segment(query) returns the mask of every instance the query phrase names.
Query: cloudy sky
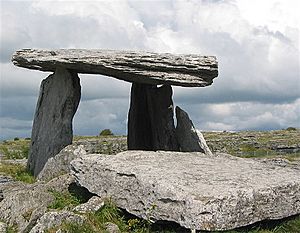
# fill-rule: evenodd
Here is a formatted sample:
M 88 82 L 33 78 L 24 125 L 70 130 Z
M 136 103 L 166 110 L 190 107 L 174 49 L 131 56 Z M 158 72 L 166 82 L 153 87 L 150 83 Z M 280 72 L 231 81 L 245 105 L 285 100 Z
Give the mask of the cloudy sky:
M 23 48 L 94 48 L 136 50 L 177 53 L 191 53 L 217 56 L 219 63 L 219 77 L 215 80 L 213 85 L 205 88 L 174 88 L 174 103 L 188 112 L 197 128 L 204 130 L 257 130 L 281 129 L 291 126 L 300 127 L 300 87 L 299 18 L 300 0 L 202 0 L 120 1 L 23 1 L 0 0 L 1 24 L 0 33 L 1 39 L 0 62 L 1 68 L 0 97 L 0 139 L 19 137 L 30 137 L 31 126 L 41 80 L 47 77 L 49 73 L 27 70 L 13 66 L 10 60 L 13 51 Z M 74 120 L 74 134 L 97 135 L 101 129 L 109 128 L 118 134 L 126 134 L 126 126 L 129 101 L 130 84 L 122 81 L 98 75 L 81 75 L 82 99 Z

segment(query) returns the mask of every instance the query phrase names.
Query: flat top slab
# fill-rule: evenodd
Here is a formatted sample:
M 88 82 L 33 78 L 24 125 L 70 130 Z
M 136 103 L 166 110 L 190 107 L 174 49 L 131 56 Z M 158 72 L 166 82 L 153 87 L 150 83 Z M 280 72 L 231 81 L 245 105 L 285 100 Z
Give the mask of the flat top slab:
M 85 49 L 66 49 L 52 50 L 30 49 L 23 49 L 17 51 L 13 54 L 12 61 L 14 65 L 30 69 L 34 69 L 44 71 L 55 71 L 57 66 L 62 66 L 67 69 L 80 73 L 99 74 L 109 76 L 129 82 L 135 82 L 158 85 L 163 84 L 194 87 L 204 87 L 212 84 L 214 78 L 218 76 L 218 64 L 215 56 L 201 56 L 193 54 L 179 55 L 164 53 L 162 54 L 158 53 L 126 51 L 105 50 Z
M 202 230 L 226 230 L 250 224 L 266 219 L 277 219 L 300 213 L 300 171 L 299 166 L 292 166 L 285 162 L 280 163 L 238 158 L 229 155 L 221 154 L 210 156 L 200 153 L 164 152 L 128 151 L 113 156 L 91 155 L 75 160 L 71 163 L 74 174 L 78 183 L 100 196 L 111 196 L 119 206 L 134 214 L 147 219 L 174 221 L 187 228 Z

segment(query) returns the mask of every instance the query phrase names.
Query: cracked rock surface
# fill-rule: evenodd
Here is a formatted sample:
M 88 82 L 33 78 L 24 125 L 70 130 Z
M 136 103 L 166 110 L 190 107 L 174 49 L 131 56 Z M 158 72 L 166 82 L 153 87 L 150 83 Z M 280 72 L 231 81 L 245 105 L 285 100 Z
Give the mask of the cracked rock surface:
M 187 228 L 201 230 L 226 230 L 248 225 L 266 219 L 279 219 L 300 213 L 300 171 L 291 165 L 280 166 L 275 163 L 267 163 L 259 160 L 238 158 L 225 154 L 216 154 L 212 157 L 199 152 L 188 153 L 180 152 L 172 152 L 128 151 L 115 155 L 88 155 L 71 162 L 72 172 L 78 184 L 101 197 L 110 196 L 118 206 L 125 209 L 129 212 L 145 219 L 174 221 Z

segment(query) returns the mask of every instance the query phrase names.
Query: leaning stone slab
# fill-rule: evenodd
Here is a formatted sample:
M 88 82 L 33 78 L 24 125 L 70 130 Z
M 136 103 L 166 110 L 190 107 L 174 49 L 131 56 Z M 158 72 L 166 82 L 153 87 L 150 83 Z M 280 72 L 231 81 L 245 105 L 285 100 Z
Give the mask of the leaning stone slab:
M 91 192 L 103 197 L 111 196 L 118 206 L 125 209 L 129 212 L 145 219 L 175 221 L 185 228 L 200 230 L 227 230 L 243 226 L 267 219 L 279 219 L 300 213 L 300 171 L 288 166 L 284 167 L 271 163 L 260 162 L 256 160 L 239 158 L 224 154 L 218 154 L 213 157 L 197 152 L 192 153 L 172 152 L 129 151 L 114 155 L 89 155 L 71 162 L 73 174 L 77 182 Z
M 214 79 L 218 74 L 218 64 L 215 56 L 201 56 L 193 54 L 181 55 L 177 55 L 165 53 L 163 54 L 158 53 L 126 51 L 102 50 L 74 49 L 45 50 L 35 49 L 23 49 L 15 52 L 12 58 L 12 62 L 17 66 L 44 71 L 55 71 L 56 67 L 60 66 L 78 73 L 100 74 L 113 77 L 130 82 L 136 82 L 156 85 L 165 84 L 183 86 L 197 86 L 201 87 L 211 85 Z
M 185 152 L 202 152 L 208 155 L 213 155 L 206 143 L 206 142 L 201 132 L 195 128 L 187 113 L 179 107 L 177 105 L 176 110 L 176 120 L 177 118 L 176 135 L 177 139 L 180 149 L 180 151 Z

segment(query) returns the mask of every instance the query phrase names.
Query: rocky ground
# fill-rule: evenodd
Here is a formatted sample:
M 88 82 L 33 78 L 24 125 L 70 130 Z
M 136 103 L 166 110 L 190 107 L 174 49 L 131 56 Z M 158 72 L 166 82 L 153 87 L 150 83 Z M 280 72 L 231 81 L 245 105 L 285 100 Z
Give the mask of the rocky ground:
M 95 136 L 75 136 L 73 144 L 64 149 L 56 158 L 48 163 L 38 180 L 34 179 L 25 169 L 30 139 L 17 139 L 0 142 L 0 154 L 1 158 L 0 169 L 0 232 L 188 232 L 187 230 L 176 225 L 170 224 L 153 224 L 130 215 L 116 208 L 110 200 L 105 200 L 92 195 L 86 190 L 78 188 L 74 182 L 74 178 L 67 174 L 69 167 L 65 165 L 72 159 L 85 153 L 114 154 L 127 150 L 126 137 L 120 136 L 99 137 Z M 239 157 L 280 158 L 275 163 L 280 162 L 282 158 L 290 160 L 294 164 L 300 164 L 300 130 L 281 130 L 277 131 L 213 132 L 203 132 L 208 145 L 214 153 L 219 152 L 228 153 Z M 277 222 L 263 223 L 231 232 L 254 232 L 264 233 L 275 232 L 279 233 L 288 232 L 295 233 L 300 232 L 300 217 L 296 216 L 286 220 Z M 57 167 L 57 162 L 62 165 Z

